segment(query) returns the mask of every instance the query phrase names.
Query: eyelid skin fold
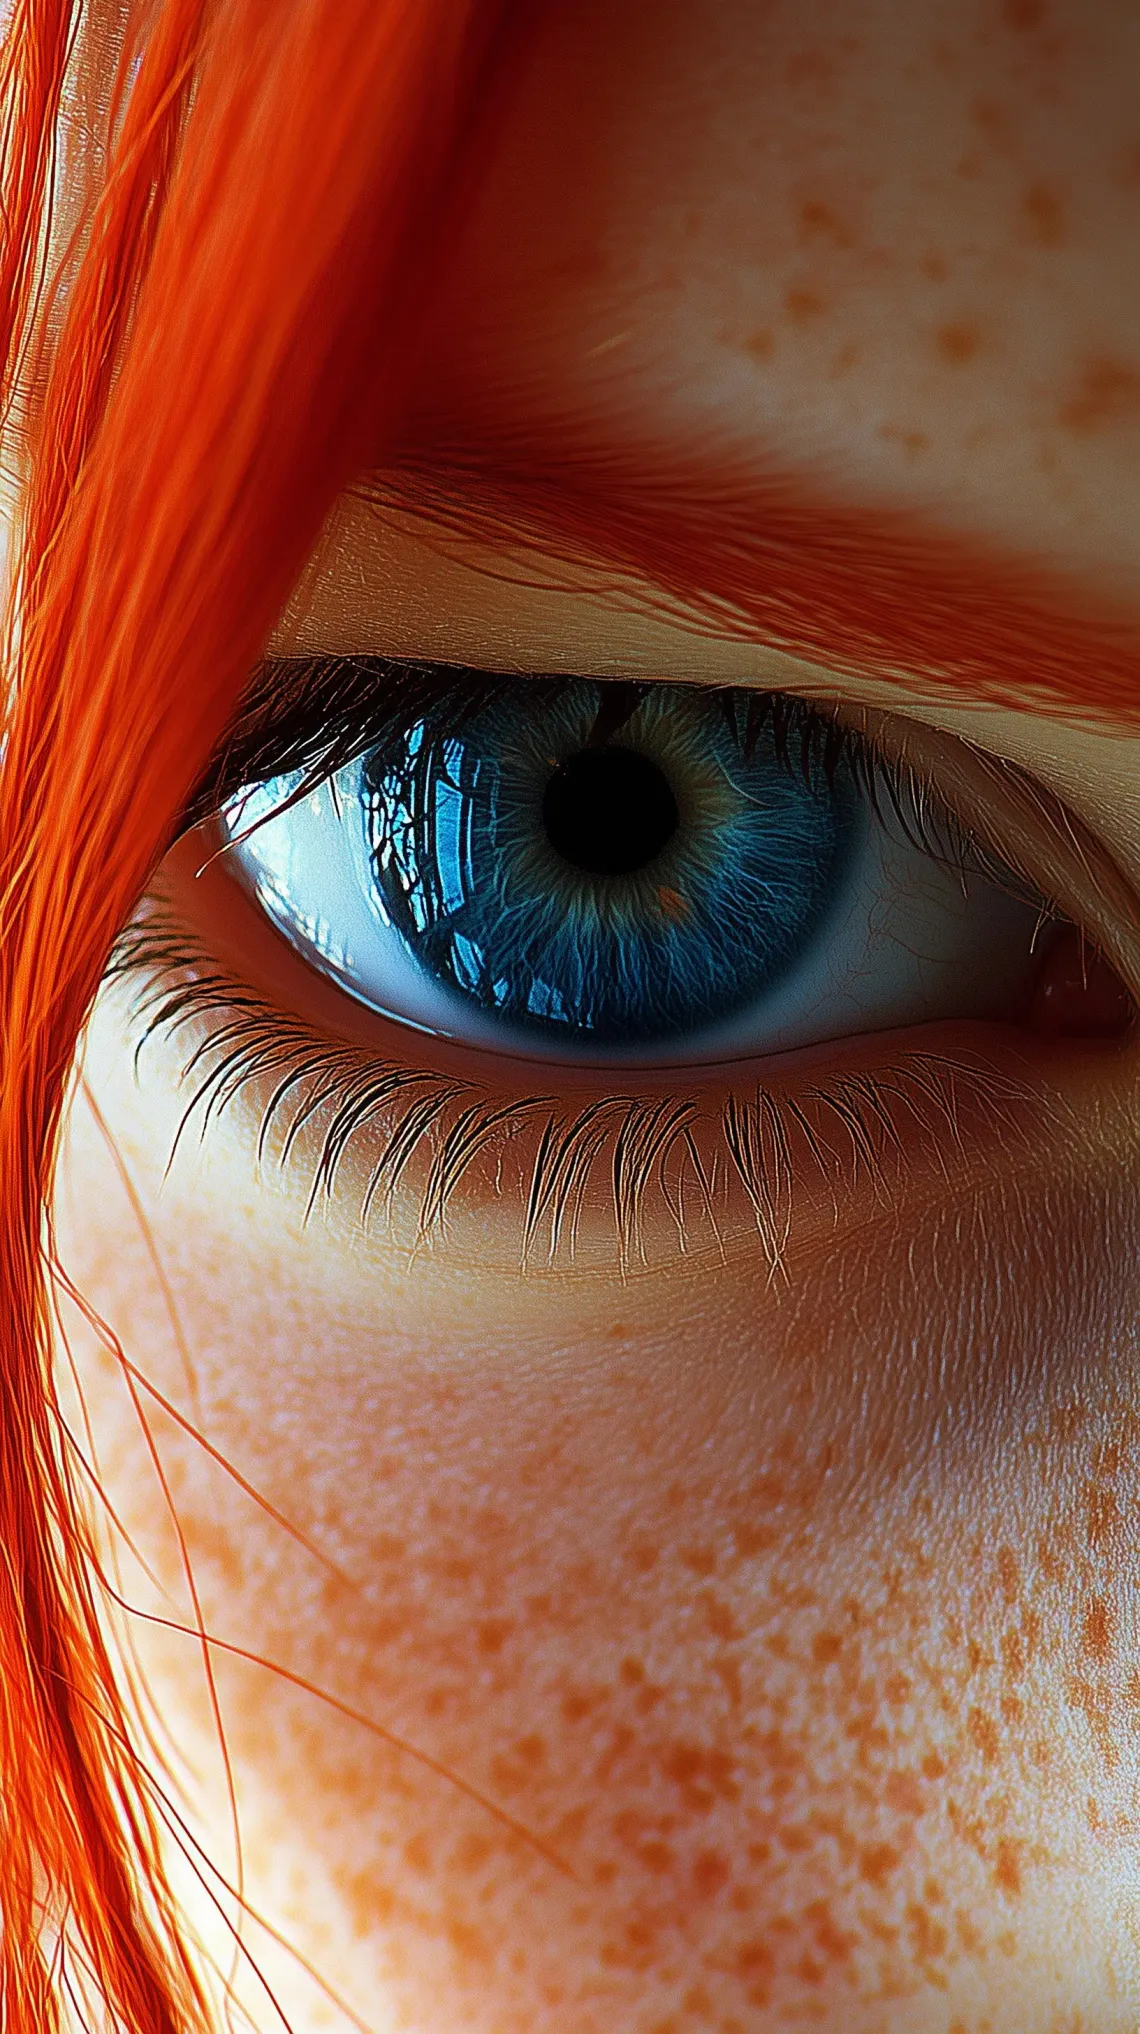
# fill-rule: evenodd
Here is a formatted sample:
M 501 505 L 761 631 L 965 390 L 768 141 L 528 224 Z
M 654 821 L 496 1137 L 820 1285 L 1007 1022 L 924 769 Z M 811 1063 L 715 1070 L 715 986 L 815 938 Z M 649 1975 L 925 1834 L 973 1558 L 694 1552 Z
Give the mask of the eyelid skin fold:
M 1015 765 L 958 736 L 874 708 L 839 707 L 838 718 L 857 729 L 891 762 L 911 772 L 917 785 L 933 785 L 968 834 L 996 849 L 1002 861 L 1080 927 L 1116 970 L 1134 998 L 1140 994 L 1140 896 L 1114 856 L 1064 802 Z

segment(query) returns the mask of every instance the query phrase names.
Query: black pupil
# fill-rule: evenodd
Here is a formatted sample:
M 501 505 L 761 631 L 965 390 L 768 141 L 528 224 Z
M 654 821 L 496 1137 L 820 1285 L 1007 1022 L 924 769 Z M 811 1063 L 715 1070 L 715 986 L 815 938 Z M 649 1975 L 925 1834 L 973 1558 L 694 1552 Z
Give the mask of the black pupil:
M 654 859 L 673 835 L 679 822 L 676 802 L 666 776 L 652 760 L 630 749 L 609 745 L 583 750 L 558 766 L 544 792 L 542 812 L 546 832 L 554 849 L 571 864 L 596 875 L 623 875 L 641 869 Z

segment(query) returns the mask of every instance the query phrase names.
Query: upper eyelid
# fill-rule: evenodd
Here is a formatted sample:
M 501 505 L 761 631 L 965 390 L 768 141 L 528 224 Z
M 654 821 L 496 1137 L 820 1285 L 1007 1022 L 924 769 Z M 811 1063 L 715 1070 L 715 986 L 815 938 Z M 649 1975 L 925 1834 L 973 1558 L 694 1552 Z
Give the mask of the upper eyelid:
M 1140 895 L 1128 874 L 1098 835 L 1058 795 L 1023 768 L 966 739 L 914 718 L 864 706 L 839 708 L 841 718 L 860 728 L 891 760 L 937 786 L 938 793 L 967 832 L 993 845 L 1012 869 L 1036 887 L 1103 952 L 1134 996 L 1140 993 Z
M 1140 994 L 1140 899 L 1113 855 L 1062 801 L 1018 765 L 1004 762 L 961 737 L 883 710 L 815 697 L 809 703 L 862 736 L 873 749 L 929 789 L 961 827 L 1065 915 L 1081 926 L 1116 968 L 1133 994 Z M 242 786 L 295 768 L 333 768 L 368 740 L 368 725 L 465 685 L 484 694 L 496 684 L 544 683 L 559 686 L 571 681 L 563 674 L 517 674 L 404 658 L 306 656 L 269 659 L 258 668 L 240 709 L 181 816 L 177 834 L 211 816 Z

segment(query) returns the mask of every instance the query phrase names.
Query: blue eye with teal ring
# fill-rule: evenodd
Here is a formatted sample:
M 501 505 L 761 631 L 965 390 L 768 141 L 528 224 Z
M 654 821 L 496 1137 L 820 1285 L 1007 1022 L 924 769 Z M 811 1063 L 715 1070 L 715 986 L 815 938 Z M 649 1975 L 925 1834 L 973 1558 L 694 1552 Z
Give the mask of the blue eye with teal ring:
M 578 681 L 530 715 L 501 694 L 454 733 L 435 733 L 422 721 L 363 760 L 361 787 L 377 905 L 419 966 L 445 990 L 514 1029 L 571 1047 L 656 1048 L 730 1021 L 773 987 L 819 930 L 854 852 L 858 799 L 848 771 L 825 768 L 820 746 L 806 745 L 798 768 L 790 768 L 773 716 L 754 727 L 728 709 L 736 699 L 662 686 L 623 691 L 624 719 L 616 728 L 603 686 Z
M 1008 1016 L 1027 995 L 1039 909 L 946 850 L 947 832 L 929 842 L 913 790 L 825 712 L 780 694 L 671 684 L 501 679 L 394 714 L 352 759 L 315 780 L 298 770 L 249 785 L 223 807 L 222 821 L 244 879 L 292 946 L 361 1003 L 400 1022 L 474 1046 L 573 1063 L 678 1063 L 752 1055 L 945 1016 Z

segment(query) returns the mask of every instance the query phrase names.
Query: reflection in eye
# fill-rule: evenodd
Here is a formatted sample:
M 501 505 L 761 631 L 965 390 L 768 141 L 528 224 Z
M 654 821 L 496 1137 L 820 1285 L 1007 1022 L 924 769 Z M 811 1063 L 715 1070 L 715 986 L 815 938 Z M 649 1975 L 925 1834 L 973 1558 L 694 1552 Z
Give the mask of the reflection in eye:
M 915 789 L 825 713 L 779 695 L 662 685 L 636 686 L 573 680 L 554 687 L 501 683 L 485 701 L 456 711 L 448 698 L 389 727 L 374 747 L 314 785 L 298 771 L 247 787 L 225 805 L 224 821 L 244 875 L 283 934 L 362 1003 L 428 1031 L 492 1048 L 566 1060 L 679 1062 L 759 1053 L 946 1016 L 1019 1016 L 1028 1005 L 1040 908 L 984 874 L 949 824 L 934 823 Z

